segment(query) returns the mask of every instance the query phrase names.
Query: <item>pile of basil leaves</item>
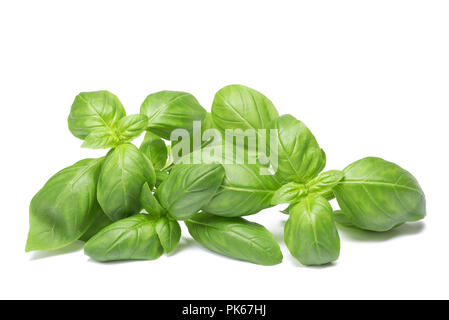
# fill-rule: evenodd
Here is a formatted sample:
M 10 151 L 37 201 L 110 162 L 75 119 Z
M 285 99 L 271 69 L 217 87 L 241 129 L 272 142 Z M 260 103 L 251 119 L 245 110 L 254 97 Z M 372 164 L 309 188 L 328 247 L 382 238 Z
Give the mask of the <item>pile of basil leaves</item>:
M 149 95 L 142 104 L 139 115 L 127 115 L 119 99 L 109 91 L 83 92 L 75 98 L 68 120 L 69 129 L 74 136 L 83 140 L 83 147 L 111 149 L 104 157 L 96 159 L 84 159 L 56 173 L 33 198 L 30 205 L 30 228 L 25 251 L 58 249 L 80 240 L 85 241 L 85 254 L 98 261 L 133 260 L 153 260 L 176 249 L 181 237 L 180 220 L 185 223 L 191 236 L 206 248 L 229 257 L 262 265 L 274 265 L 280 263 L 283 257 L 279 246 L 272 235 L 265 227 L 241 218 L 278 204 L 289 204 L 283 212 L 289 215 L 284 231 L 284 240 L 291 254 L 304 265 L 319 265 L 331 263 L 339 258 L 340 240 L 336 224 L 378 232 L 386 231 L 404 223 L 423 219 L 426 213 L 424 194 L 415 178 L 407 171 L 395 164 L 379 158 L 369 157 L 356 161 L 342 170 L 322 171 L 326 163 L 326 156 L 311 132 L 301 121 L 290 115 L 279 115 L 272 102 L 259 92 L 241 85 L 230 85 L 217 92 L 209 114 L 190 93 L 163 91 Z M 260 175 L 261 162 L 250 164 L 209 163 L 195 164 L 173 163 L 171 148 L 178 142 L 169 140 L 172 131 L 181 127 L 192 134 L 194 121 L 201 121 L 203 130 L 213 127 L 223 133 L 225 129 L 277 129 L 275 137 L 278 145 L 278 167 L 274 175 Z M 139 149 L 130 142 L 145 132 L 145 137 Z M 329 203 L 334 197 L 341 209 L 335 212 Z

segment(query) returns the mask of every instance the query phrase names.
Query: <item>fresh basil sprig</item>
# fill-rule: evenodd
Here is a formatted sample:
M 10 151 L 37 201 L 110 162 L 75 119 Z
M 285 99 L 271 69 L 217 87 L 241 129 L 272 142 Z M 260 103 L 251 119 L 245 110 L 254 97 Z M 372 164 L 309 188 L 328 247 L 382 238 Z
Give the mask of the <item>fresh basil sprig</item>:
M 264 227 L 241 218 L 275 205 L 289 204 L 283 212 L 289 215 L 284 230 L 284 241 L 293 257 L 305 265 L 323 265 L 337 260 L 340 253 L 340 240 L 336 226 L 342 226 L 380 232 L 389 230 L 404 223 L 422 220 L 426 214 L 426 202 L 424 194 L 416 179 L 407 171 L 395 164 L 379 158 L 370 157 L 354 162 L 344 169 L 323 171 L 327 156 L 304 123 L 290 115 L 279 115 L 272 102 L 260 92 L 242 85 L 231 85 L 218 90 L 209 114 L 190 93 L 175 91 L 161 91 L 149 95 L 141 105 L 140 114 L 127 115 L 118 97 L 107 91 L 83 92 L 74 99 L 67 124 L 73 136 L 83 140 L 82 147 L 110 149 L 104 158 L 82 160 L 54 175 L 33 198 L 30 205 L 30 229 L 25 251 L 59 249 L 77 240 L 85 241 L 85 254 L 98 261 L 131 260 L 153 260 L 176 249 L 181 239 L 181 229 L 178 220 L 184 221 L 192 237 L 209 250 L 236 259 L 263 265 L 275 265 L 282 261 L 282 253 L 272 234 Z M 201 123 L 201 134 L 209 133 L 198 144 L 192 137 L 187 141 L 170 141 L 172 130 L 183 129 L 191 135 L 197 122 Z M 269 148 L 270 157 L 249 148 L 249 141 L 242 146 L 236 142 L 249 131 L 257 129 L 255 141 Z M 236 129 L 232 152 L 224 148 L 228 129 Z M 189 153 L 178 162 L 176 155 L 185 143 Z M 139 149 L 130 142 L 144 132 L 145 137 Z M 214 154 L 213 161 L 204 161 L 202 154 Z M 339 209 L 334 210 L 328 201 L 337 199 Z M 247 162 L 236 161 L 237 154 L 243 154 Z M 203 162 L 184 163 L 187 158 Z M 207 129 L 216 129 L 212 135 Z

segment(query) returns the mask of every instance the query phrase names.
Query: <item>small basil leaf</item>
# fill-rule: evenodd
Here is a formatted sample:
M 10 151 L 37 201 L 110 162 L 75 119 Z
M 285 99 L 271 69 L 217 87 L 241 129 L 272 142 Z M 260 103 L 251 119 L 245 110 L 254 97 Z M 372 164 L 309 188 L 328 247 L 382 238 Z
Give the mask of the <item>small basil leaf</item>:
M 153 164 L 155 170 L 160 170 L 165 167 L 167 161 L 168 153 L 167 147 L 164 141 L 160 138 L 151 132 L 147 131 L 144 140 L 140 146 L 140 150 L 150 159 Z
M 95 198 L 97 187 L 97 182 L 103 158 L 98 159 L 88 159 L 82 160 L 69 167 L 66 168 L 55 174 L 34 197 L 31 202 L 29 211 L 30 219 L 30 228 L 26 248 L 26 252 L 37 250 L 49 250 L 61 248 L 79 239 L 82 234 L 84 234 L 91 224 L 97 213 L 98 209 Z
M 206 164 L 196 165 L 178 164 L 172 170 L 169 176 L 159 187 L 156 192 L 156 195 L 163 207 L 169 212 L 171 216 L 178 220 L 184 220 L 189 218 L 196 213 L 205 205 L 209 202 L 216 192 L 222 181 L 225 173 L 223 167 L 218 164 Z
M 110 151 L 106 157 L 99 177 L 97 197 L 102 209 L 113 222 L 139 212 L 142 208 L 139 199 L 143 184 L 147 182 L 150 188 L 153 188 L 155 183 L 155 173 L 151 163 L 146 156 L 141 153 L 133 144 L 123 144 Z
M 98 128 L 90 132 L 84 140 L 82 146 L 83 148 L 100 149 L 111 148 L 115 147 L 120 144 L 120 140 L 116 133 L 104 128 Z
M 327 200 L 322 197 L 315 195 L 309 195 L 290 209 L 290 216 L 285 226 L 284 235 L 285 242 L 291 254 L 304 265 L 321 265 L 329 263 L 338 259 L 340 250 L 340 241 L 333 217 L 333 211 Z
M 97 91 L 93 92 L 84 92 L 77 95 L 72 105 L 70 114 L 68 118 L 68 122 L 69 128 L 73 135 L 81 139 L 85 139 L 91 132 L 98 129 L 102 129 L 106 132 L 113 132 L 118 121 L 126 115 L 126 113 L 119 99 L 113 94 L 107 91 Z
M 216 93 L 211 110 L 213 122 L 222 130 L 229 129 L 264 129 L 269 128 L 270 122 L 278 116 L 278 113 L 271 101 L 258 91 L 252 89 L 242 85 L 230 85 L 223 88 Z
M 113 222 L 109 217 L 105 215 L 98 203 L 96 203 L 96 210 L 97 212 L 94 219 L 92 223 L 85 233 L 78 239 L 85 242 L 86 242 L 92 237 L 105 227 L 113 223 Z
M 103 229 L 89 240 L 85 245 L 84 250 L 86 255 L 97 261 L 105 262 L 106 261 L 131 260 L 153 260 L 158 258 L 163 254 L 163 249 L 156 231 L 156 220 L 151 216 L 144 214 L 137 214 L 127 218 L 117 221 Z
M 324 168 L 326 160 L 325 153 L 319 146 L 315 138 L 309 129 L 300 121 L 289 115 L 283 115 L 274 120 L 270 128 L 275 129 L 278 148 L 278 162 L 277 175 L 287 182 L 292 181 L 300 183 L 305 183 L 317 176 L 320 171 Z
M 140 201 L 141 205 L 147 212 L 151 214 L 161 215 L 166 212 L 165 211 L 161 206 L 158 201 L 154 196 L 148 184 L 149 183 L 145 183 L 142 188 L 142 190 L 140 196 Z
M 343 179 L 344 175 L 343 171 L 333 170 L 323 172 L 317 177 L 307 183 L 308 192 L 323 195 L 327 195 L 326 198 L 330 196 L 329 192 L 332 192 L 333 188 Z
M 177 221 L 169 217 L 165 216 L 161 216 L 156 223 L 156 231 L 159 237 L 160 241 L 165 253 L 169 253 L 173 251 L 177 246 L 180 240 L 181 234 L 181 229 Z
M 272 198 L 271 203 L 273 205 L 288 203 L 293 203 L 299 201 L 301 197 L 306 194 L 306 189 L 304 185 L 293 182 L 291 182 L 282 186 L 275 192 Z
M 407 171 L 395 164 L 379 158 L 369 157 L 355 162 L 344 169 L 344 179 L 333 189 L 341 210 L 357 228 L 375 231 L 387 231 L 402 223 L 420 220 L 426 216 L 426 202 L 424 194 L 416 179 Z
M 117 131 L 119 135 L 120 139 L 122 143 L 131 141 L 141 135 L 146 129 L 148 125 L 148 119 L 145 115 L 139 114 L 131 115 L 122 118 L 118 121 L 117 126 Z
M 210 250 L 223 255 L 236 259 L 250 262 L 261 265 L 275 265 L 281 262 L 283 257 L 279 246 L 270 232 L 263 226 L 238 217 L 234 218 L 220 217 L 204 213 L 199 213 L 185 222 L 192 237 L 198 242 Z
M 201 106 L 194 96 L 188 93 L 172 91 L 162 91 L 150 95 L 147 97 L 141 106 L 140 113 L 145 115 L 149 118 L 148 129 L 152 132 L 165 139 L 170 141 L 170 136 L 172 131 L 180 128 L 185 129 L 191 134 L 193 130 L 193 121 L 202 121 L 206 113 L 205 109 Z

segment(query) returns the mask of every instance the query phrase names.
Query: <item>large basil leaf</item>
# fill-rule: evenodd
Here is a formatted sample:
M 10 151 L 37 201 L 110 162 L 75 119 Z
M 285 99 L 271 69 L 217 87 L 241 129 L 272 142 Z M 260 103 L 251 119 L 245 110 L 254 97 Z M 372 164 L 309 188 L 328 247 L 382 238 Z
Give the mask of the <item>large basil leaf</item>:
M 204 117 L 206 113 L 205 109 L 201 106 L 194 96 L 188 93 L 172 91 L 162 91 L 150 95 L 147 97 L 141 106 L 140 113 L 146 115 L 149 119 L 148 129 L 152 132 L 165 139 L 170 140 L 170 136 L 172 131 L 179 128 L 185 129 L 192 133 L 193 125 L 193 121 L 201 121 Z
M 261 166 L 257 164 L 224 164 L 225 173 L 225 177 L 220 188 L 210 202 L 203 208 L 208 212 L 217 215 L 231 217 L 242 216 L 254 214 L 262 210 L 271 206 L 271 200 L 275 192 L 281 185 L 274 175 L 261 175 L 260 170 Z
M 242 218 L 234 218 L 220 217 L 204 213 L 199 213 L 185 222 L 192 237 L 201 244 L 210 250 L 229 257 L 262 265 L 274 265 L 280 263 L 283 257 L 280 249 L 272 234 L 267 229 L 261 225 L 247 221 Z
M 26 251 L 57 249 L 63 247 L 78 239 L 88 229 L 98 212 L 98 206 L 96 202 L 96 198 L 97 182 L 103 158 L 98 159 L 88 159 L 82 160 L 54 175 L 34 197 L 31 202 L 29 211 L 30 219 L 30 228 L 26 247 Z
M 116 132 L 116 125 L 119 120 L 126 115 L 126 113 L 119 99 L 113 94 L 107 91 L 98 91 L 94 92 L 84 92 L 77 95 L 72 105 L 70 114 L 68 118 L 68 122 L 69 128 L 73 135 L 81 139 L 85 139 L 92 131 L 99 131 L 114 136 Z
M 156 195 L 163 207 L 169 212 L 171 216 L 178 220 L 184 220 L 189 218 L 196 213 L 205 205 L 209 202 L 216 192 L 222 182 L 225 173 L 223 167 L 219 164 L 197 164 L 199 165 L 178 164 L 172 170 L 168 178 L 157 188 Z
M 156 231 L 158 235 L 161 244 L 164 249 L 164 253 L 169 253 L 173 251 L 177 246 L 180 240 L 181 234 L 181 229 L 178 222 L 168 216 L 161 216 L 156 223 Z
M 324 168 L 326 161 L 325 153 L 319 146 L 315 138 L 308 128 L 300 121 L 289 115 L 284 115 L 274 120 L 270 128 L 275 129 L 278 148 L 278 162 L 277 175 L 287 182 L 292 181 L 300 183 L 305 183 L 317 176 L 320 171 Z
M 123 144 L 110 151 L 106 157 L 99 177 L 97 198 L 103 210 L 108 217 L 114 221 L 127 217 L 140 211 L 141 207 L 139 199 L 142 187 L 147 182 L 150 188 L 153 188 L 155 183 L 155 173 L 151 163 L 148 158 L 144 155 L 132 144 Z
M 334 190 L 338 203 L 350 222 L 359 228 L 374 231 L 387 231 L 400 224 L 407 222 L 416 221 L 424 218 L 426 214 L 426 202 L 424 194 L 416 179 L 407 171 L 395 164 L 379 158 L 370 157 L 354 162 L 344 169 L 344 177 Z
M 86 243 L 84 248 L 85 254 L 95 260 L 104 262 L 107 261 L 130 260 L 151 260 L 159 258 L 163 253 L 163 249 L 156 231 L 156 219 L 150 215 L 142 214 L 137 214 L 130 217 L 118 221 L 106 227 L 94 236 Z
M 160 138 L 151 132 L 147 131 L 145 135 L 144 140 L 141 145 L 140 149 L 151 161 L 153 165 L 155 170 L 161 170 L 165 165 L 167 161 L 168 153 L 167 147 L 164 141 Z
M 211 112 L 214 123 L 222 130 L 229 129 L 264 129 L 269 128 L 270 122 L 278 116 L 278 113 L 271 101 L 262 94 L 255 90 L 241 85 L 230 85 L 223 88 L 216 93 L 212 106 Z
M 284 235 L 285 242 L 291 254 L 296 258 L 304 265 L 320 265 L 329 263 L 338 259 L 340 250 L 340 241 L 333 217 L 333 212 L 331 207 L 326 199 L 320 196 L 314 195 L 309 195 L 300 202 L 290 208 L 290 216 L 285 226 Z

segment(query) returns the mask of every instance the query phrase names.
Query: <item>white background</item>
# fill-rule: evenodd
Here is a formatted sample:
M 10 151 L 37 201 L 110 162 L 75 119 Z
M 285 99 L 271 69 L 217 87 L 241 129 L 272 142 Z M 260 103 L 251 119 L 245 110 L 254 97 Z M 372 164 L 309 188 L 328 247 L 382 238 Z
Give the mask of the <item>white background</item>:
M 112 298 L 163 299 L 230 298 L 234 299 L 367 298 L 449 298 L 448 136 L 449 78 L 449 1 L 333 1 L 90 1 L 17 1 L 0 2 L 0 59 L 1 157 L 0 298 Z M 32 197 L 52 174 L 82 158 L 99 156 L 105 152 L 79 148 L 81 142 L 70 134 L 66 121 L 74 96 L 81 91 L 107 89 L 119 96 L 129 114 L 138 112 L 140 104 L 149 93 L 165 89 L 191 92 L 208 111 L 215 92 L 223 86 L 236 83 L 244 84 L 260 91 L 273 101 L 281 114 L 291 113 L 309 126 L 328 155 L 328 169 L 341 169 L 350 163 L 365 156 L 378 156 L 397 163 L 415 175 L 427 195 L 428 215 L 423 222 L 404 225 L 391 232 L 380 234 L 341 229 L 341 256 L 337 263 L 327 267 L 303 267 L 292 258 L 283 244 L 284 262 L 271 268 L 232 260 L 209 252 L 194 243 L 185 231 L 177 252 L 154 261 L 101 264 L 89 260 L 79 243 L 56 253 L 24 253 L 28 225 L 28 205 Z M 274 208 L 249 218 L 265 225 L 282 243 L 282 227 L 286 218 Z

